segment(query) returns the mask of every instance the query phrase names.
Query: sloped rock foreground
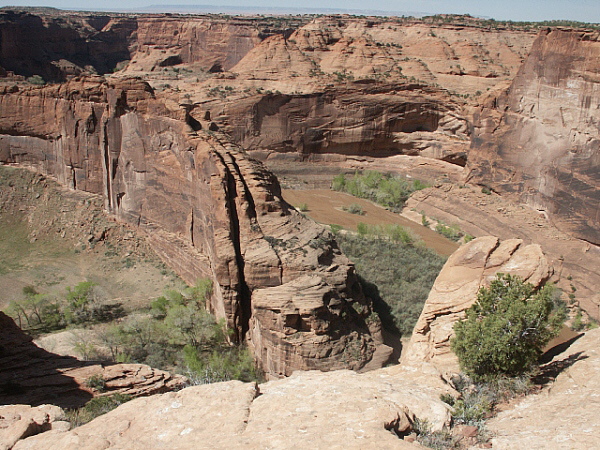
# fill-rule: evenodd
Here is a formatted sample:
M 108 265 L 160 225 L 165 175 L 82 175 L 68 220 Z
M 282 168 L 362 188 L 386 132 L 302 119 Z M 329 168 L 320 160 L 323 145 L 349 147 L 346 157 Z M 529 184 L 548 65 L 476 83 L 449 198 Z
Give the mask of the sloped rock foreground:
M 600 394 L 600 328 L 588 332 L 571 346 L 566 352 L 556 357 L 549 365 L 569 368 L 559 375 L 550 388 L 537 395 L 528 397 L 518 404 L 513 409 L 502 412 L 488 423 L 488 428 L 496 436 L 493 440 L 493 448 L 502 449 L 529 449 L 533 448 L 556 449 L 586 449 L 597 448 L 600 441 Z
M 273 381 L 259 386 L 234 381 L 188 388 L 178 392 L 134 400 L 121 406 L 114 411 L 70 432 L 51 431 L 20 442 L 14 449 L 34 449 L 176 448 L 360 448 L 376 445 L 380 448 L 410 448 L 414 446 L 400 439 L 397 434 L 409 430 L 414 416 L 427 417 L 438 429 L 449 420 L 449 408 L 439 400 L 439 395 L 447 390 L 440 378 L 421 375 L 396 367 L 360 375 L 346 370 L 326 373 L 316 372 L 299 372 L 288 379 Z
M 362 374 L 346 371 L 328 372 L 298 372 L 288 379 L 272 381 L 258 386 L 239 382 L 229 382 L 188 388 L 178 392 L 136 399 L 81 427 L 67 432 L 54 430 L 20 441 L 14 449 L 42 449 L 171 448 L 175 449 L 196 448 L 368 448 L 422 448 L 398 437 L 409 432 L 411 422 L 415 417 L 428 420 L 437 430 L 449 421 L 450 408 L 439 400 L 439 394 L 450 391 L 437 372 L 427 365 L 421 367 L 399 366 Z M 550 388 L 527 398 L 489 422 L 488 427 L 493 433 L 492 448 L 511 449 L 551 448 L 556 449 L 593 449 L 600 438 L 600 426 L 597 420 L 600 409 L 598 397 L 600 361 L 600 330 L 592 330 L 582 337 L 565 353 L 558 356 L 550 365 L 568 367 Z

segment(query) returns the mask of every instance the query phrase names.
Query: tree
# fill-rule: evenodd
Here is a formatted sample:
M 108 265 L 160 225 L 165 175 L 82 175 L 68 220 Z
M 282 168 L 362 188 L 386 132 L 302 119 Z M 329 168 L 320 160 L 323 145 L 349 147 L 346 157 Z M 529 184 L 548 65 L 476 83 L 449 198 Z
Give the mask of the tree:
M 451 347 L 459 359 L 462 370 L 476 380 L 492 379 L 500 375 L 517 376 L 527 373 L 534 367 L 546 344 L 559 333 L 566 316 L 563 306 L 555 304 L 553 286 L 547 286 L 536 292 L 533 286 L 518 277 L 499 273 L 488 288 L 483 287 L 479 290 L 476 302 L 466 312 L 466 318 L 456 323 L 454 327 L 455 336 L 451 342 Z

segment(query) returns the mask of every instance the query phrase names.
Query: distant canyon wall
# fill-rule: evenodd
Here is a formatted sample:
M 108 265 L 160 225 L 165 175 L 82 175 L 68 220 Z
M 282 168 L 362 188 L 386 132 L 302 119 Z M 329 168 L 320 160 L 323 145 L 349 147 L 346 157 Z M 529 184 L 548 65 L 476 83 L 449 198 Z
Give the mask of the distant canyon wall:
M 215 292 L 208 307 L 220 318 L 224 318 L 238 340 L 248 339 L 259 363 L 270 377 L 285 376 L 298 369 L 360 368 L 370 360 L 376 349 L 377 331 L 366 322 L 372 311 L 370 302 L 364 298 L 352 265 L 340 251 L 330 232 L 299 214 L 282 199 L 277 179 L 260 164 L 248 158 L 242 150 L 224 140 L 189 127 L 186 109 L 169 110 L 155 98 L 151 87 L 138 79 L 107 81 L 100 77 L 90 77 L 41 88 L 7 88 L 0 92 L 0 162 L 28 166 L 55 177 L 66 186 L 102 195 L 107 209 L 119 219 L 142 228 L 159 254 L 190 283 L 207 276 L 215 281 Z
M 128 64 L 129 73 L 146 73 L 181 64 L 195 64 L 204 71 L 220 72 L 231 69 L 255 46 L 267 37 L 277 33 L 285 34 L 288 22 L 272 23 L 266 20 L 238 18 L 226 19 L 202 16 L 190 17 L 173 17 L 166 15 L 147 15 L 64 13 L 38 15 L 26 12 L 5 10 L 0 12 L 0 68 L 28 77 L 36 74 L 48 81 L 61 81 L 86 73 L 104 74 L 123 69 Z M 303 23 L 289 19 L 289 24 Z
M 531 53 L 507 91 L 488 99 L 475 115 L 475 129 L 469 156 L 467 181 L 487 186 L 502 194 L 546 212 L 557 227 L 579 238 L 600 245 L 600 38 L 598 32 L 548 30 L 541 33 L 532 48 Z
M 466 157 L 465 150 L 469 141 L 469 128 L 459 106 L 444 92 L 423 85 L 411 84 L 363 85 L 357 83 L 349 87 L 330 89 L 305 95 L 273 94 L 240 100 L 226 105 L 221 116 L 215 120 L 231 135 L 232 139 L 247 148 L 275 158 L 285 153 L 289 157 L 300 159 L 318 159 L 326 155 L 385 157 L 401 154 L 425 156 L 464 164 Z

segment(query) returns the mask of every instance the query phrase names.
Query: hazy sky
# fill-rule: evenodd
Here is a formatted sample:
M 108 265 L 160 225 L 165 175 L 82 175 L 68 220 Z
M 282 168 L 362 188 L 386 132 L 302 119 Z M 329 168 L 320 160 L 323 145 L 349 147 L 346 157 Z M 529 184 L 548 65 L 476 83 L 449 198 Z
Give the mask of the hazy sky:
M 14 0 L 0 1 L 0 6 L 14 5 L 19 6 L 50 6 L 66 9 L 97 9 L 106 10 L 133 9 L 153 5 L 206 5 L 249 6 L 311 8 L 331 8 L 353 10 L 375 10 L 400 12 L 404 11 L 430 13 L 468 13 L 475 16 L 491 17 L 497 19 L 524 20 L 541 20 L 564 19 L 600 23 L 600 0 L 370 0 L 330 0 L 326 2 L 322 0 L 304 0 L 300 1 L 272 0 L 131 0 L 28 0 L 24 1 Z

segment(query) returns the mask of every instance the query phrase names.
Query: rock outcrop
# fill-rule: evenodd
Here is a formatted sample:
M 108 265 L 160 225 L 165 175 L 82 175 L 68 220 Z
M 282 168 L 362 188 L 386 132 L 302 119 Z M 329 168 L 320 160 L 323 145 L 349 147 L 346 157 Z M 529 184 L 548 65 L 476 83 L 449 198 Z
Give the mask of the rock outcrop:
M 0 407 L 0 450 L 10 450 L 18 441 L 40 433 L 52 430 L 68 431 L 70 428 L 70 423 L 66 421 L 66 415 L 62 409 L 53 405 L 44 405 L 36 407 L 32 407 L 28 405 L 6 405 Z
M 400 154 L 417 155 L 460 162 L 469 139 L 468 124 L 461 112 L 461 107 L 445 92 L 419 84 L 399 84 L 370 86 L 357 82 L 349 86 L 303 95 L 275 94 L 258 97 L 254 96 L 227 105 L 217 120 L 223 129 L 229 132 L 233 139 L 246 148 L 269 154 L 272 159 L 282 156 L 289 160 L 292 152 L 296 159 L 322 160 L 326 155 L 341 160 L 348 156 L 387 157 Z
M 6 70 L 25 76 L 40 75 L 46 80 L 61 80 L 84 73 L 111 73 L 118 64 L 130 60 L 132 51 L 131 44 L 137 28 L 136 19 L 128 17 L 112 17 L 108 15 L 87 15 L 47 14 L 41 15 L 8 10 L 0 12 L 0 27 L 2 31 L 0 42 L 0 64 Z
M 182 388 L 186 384 L 187 378 L 139 364 L 120 364 L 106 365 L 85 361 L 72 357 L 58 355 L 47 351 L 35 345 L 31 337 L 25 334 L 8 316 L 0 312 L 0 404 L 27 404 L 36 406 L 49 403 L 66 408 L 80 407 L 93 397 L 111 395 L 118 393 L 133 396 L 152 395 Z M 98 380 L 102 379 L 103 388 L 98 390 L 88 386 L 88 380 L 93 377 Z
M 487 236 L 476 239 L 463 246 L 449 258 L 436 280 L 415 327 L 411 340 L 402 355 L 402 364 L 416 364 L 423 361 L 431 363 L 443 372 L 459 372 L 458 360 L 450 348 L 450 340 L 453 334 L 453 326 L 461 317 L 463 312 L 475 302 L 479 288 L 486 285 L 495 277 L 496 273 L 505 273 L 519 276 L 536 287 L 541 286 L 553 272 L 538 244 L 523 245 L 521 240 L 513 239 L 500 242 L 496 237 Z
M 475 132 L 470 153 L 467 180 L 489 187 L 497 192 L 511 197 L 547 213 L 554 224 L 560 229 L 596 245 L 600 244 L 600 143 L 598 133 L 600 90 L 600 40 L 597 32 L 548 30 L 541 33 L 532 48 L 531 52 L 509 89 L 499 96 L 491 96 L 475 116 Z
M 193 124 L 184 105 L 169 109 L 154 97 L 153 90 L 138 78 L 106 81 L 98 76 L 43 88 L 5 91 L 0 97 L 0 161 L 27 165 L 43 173 L 53 175 L 65 186 L 102 195 L 107 210 L 119 219 L 146 230 L 151 244 L 160 256 L 190 284 L 202 276 L 215 280 L 214 294 L 209 306 L 234 331 L 236 340 L 243 340 L 249 330 L 258 361 L 268 366 L 261 358 L 267 352 L 269 361 L 279 361 L 272 376 L 286 375 L 297 369 L 340 367 L 359 368 L 371 359 L 375 345 L 366 322 L 371 312 L 371 305 L 363 296 L 351 263 L 341 253 L 330 232 L 299 214 L 282 199 L 279 184 L 271 173 L 218 133 L 206 133 Z M 350 341 L 358 350 L 350 354 L 344 347 Z M 297 299 L 305 295 L 305 290 L 311 294 L 308 303 Z
M 455 224 L 463 231 L 477 237 L 489 235 L 497 236 L 501 240 L 520 238 L 527 244 L 538 244 L 556 271 L 551 282 L 557 282 L 557 287 L 575 296 L 576 304 L 586 311 L 592 317 L 599 318 L 600 292 L 600 247 L 575 238 L 553 226 L 546 214 L 526 205 L 516 203 L 505 197 L 491 192 L 486 194 L 481 187 L 446 183 L 440 183 L 435 186 L 415 193 L 407 202 L 402 214 L 421 224 L 421 214 L 414 211 L 422 212 L 428 217 L 441 220 L 448 224 Z
M 179 449 L 200 447 L 221 449 L 254 448 L 273 448 L 288 449 L 306 446 L 313 448 L 381 448 L 385 449 L 422 448 L 400 438 L 410 432 L 415 418 L 428 421 L 434 430 L 439 430 L 450 421 L 449 407 L 439 399 L 440 394 L 451 392 L 437 374 L 421 374 L 395 367 L 362 374 L 347 371 L 321 372 L 299 372 L 286 379 L 273 381 L 258 386 L 235 381 L 188 388 L 178 392 L 133 400 L 83 426 L 68 432 L 51 431 L 19 442 L 14 449 L 99 449 L 116 447 L 136 449 L 166 446 Z

